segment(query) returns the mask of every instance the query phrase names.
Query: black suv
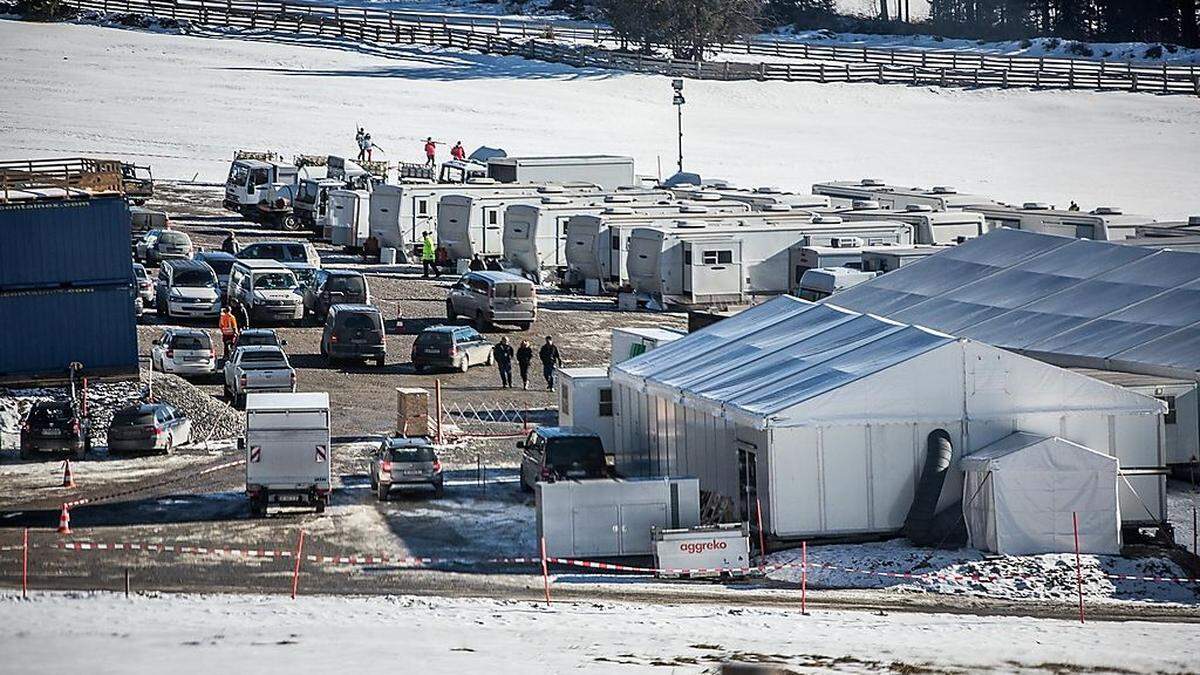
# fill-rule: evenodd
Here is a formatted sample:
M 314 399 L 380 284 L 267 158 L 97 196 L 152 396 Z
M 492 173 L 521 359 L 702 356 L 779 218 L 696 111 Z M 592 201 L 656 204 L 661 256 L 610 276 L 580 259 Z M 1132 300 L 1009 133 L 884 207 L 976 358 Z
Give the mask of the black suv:
M 386 360 L 386 348 L 382 315 L 375 306 L 360 304 L 335 304 L 329 310 L 320 345 L 321 354 L 331 361 L 335 359 L 374 360 L 376 366 L 382 367 Z
M 321 270 L 316 271 L 313 285 L 305 289 L 305 309 L 321 320 L 325 320 L 331 307 L 336 304 L 370 304 L 369 287 L 366 278 L 362 273 L 351 270 Z
M 526 439 L 517 443 L 517 447 L 523 451 L 519 479 L 522 490 L 531 492 L 534 484 L 541 481 L 552 482 L 562 479 L 589 479 L 611 477 L 600 437 L 593 432 L 578 427 L 538 427 L 530 433 Z
M 81 459 L 91 447 L 89 422 L 81 416 L 71 403 L 56 401 L 41 401 L 33 405 L 20 430 L 20 458 L 25 459 L 35 459 L 35 453 L 72 454 Z

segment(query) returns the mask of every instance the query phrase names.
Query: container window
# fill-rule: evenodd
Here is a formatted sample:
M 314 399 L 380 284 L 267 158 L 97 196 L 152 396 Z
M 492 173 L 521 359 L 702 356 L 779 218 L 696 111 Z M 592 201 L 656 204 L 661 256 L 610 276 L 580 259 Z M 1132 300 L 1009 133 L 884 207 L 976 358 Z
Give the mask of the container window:
M 732 250 L 709 250 L 703 252 L 703 264 L 707 265 L 726 264 L 732 263 Z
M 600 417 L 613 417 L 613 394 L 611 388 L 601 388 L 599 391 L 599 406 L 598 413 Z

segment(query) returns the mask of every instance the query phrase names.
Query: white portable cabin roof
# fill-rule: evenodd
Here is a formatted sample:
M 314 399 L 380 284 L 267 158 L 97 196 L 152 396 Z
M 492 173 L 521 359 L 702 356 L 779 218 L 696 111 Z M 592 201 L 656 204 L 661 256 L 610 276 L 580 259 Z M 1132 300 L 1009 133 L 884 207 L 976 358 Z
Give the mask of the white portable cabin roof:
M 838 294 L 835 302 L 839 306 L 927 326 L 1027 354 L 1060 365 L 1119 370 L 1186 379 L 1200 379 L 1200 253 L 1159 250 L 1006 229 L 1001 229 L 945 250 Z
M 308 392 L 306 393 L 251 393 L 246 396 L 246 412 L 258 412 L 300 410 L 329 409 L 329 397 L 327 392 Z
M 816 304 L 783 295 L 613 367 L 612 381 L 674 400 L 756 428 L 812 425 L 829 421 L 866 423 L 873 419 L 911 419 L 924 415 L 966 415 L 963 401 L 951 395 L 943 401 L 912 401 L 900 380 L 856 389 L 849 386 L 926 354 L 943 350 L 946 358 L 934 368 L 964 369 L 963 360 L 982 356 L 1004 362 L 1013 379 L 1029 389 L 1019 403 L 1026 412 L 1047 407 L 1061 411 L 1061 401 L 1070 400 L 1081 409 L 1156 414 L 1164 409 L 1157 400 L 979 343 L 826 304 Z M 846 387 L 847 397 L 833 395 Z

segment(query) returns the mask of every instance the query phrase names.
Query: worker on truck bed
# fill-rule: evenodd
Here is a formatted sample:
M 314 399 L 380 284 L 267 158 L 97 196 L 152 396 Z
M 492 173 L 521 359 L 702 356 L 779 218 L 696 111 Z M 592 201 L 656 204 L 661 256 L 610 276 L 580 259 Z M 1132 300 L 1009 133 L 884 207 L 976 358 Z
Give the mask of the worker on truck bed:
M 543 366 L 543 375 L 547 385 L 547 390 L 552 390 L 554 383 L 554 370 L 556 366 L 561 367 L 563 363 L 558 347 L 554 345 L 551 336 L 546 336 L 545 341 L 539 352 L 539 356 Z
M 424 147 L 426 158 L 426 165 L 435 167 L 436 143 L 431 137 L 427 137 Z
M 440 276 L 440 270 L 437 264 L 436 255 L 436 249 L 432 238 L 429 231 L 422 232 L 422 244 L 421 257 L 423 269 L 423 278 L 428 279 L 431 268 L 436 278 Z
M 493 358 L 498 368 L 501 381 L 502 388 L 510 388 L 513 386 L 512 381 L 512 360 L 514 355 L 514 351 L 506 336 L 501 338 L 500 342 L 493 348 Z
M 223 356 L 227 358 L 229 357 L 232 345 L 236 341 L 239 331 L 237 320 L 230 311 L 229 307 L 222 307 L 219 319 L 219 328 L 221 333 L 223 346 Z
M 450 153 L 454 159 L 461 161 L 465 160 L 465 150 L 462 145 L 462 141 L 458 141 L 451 149 Z

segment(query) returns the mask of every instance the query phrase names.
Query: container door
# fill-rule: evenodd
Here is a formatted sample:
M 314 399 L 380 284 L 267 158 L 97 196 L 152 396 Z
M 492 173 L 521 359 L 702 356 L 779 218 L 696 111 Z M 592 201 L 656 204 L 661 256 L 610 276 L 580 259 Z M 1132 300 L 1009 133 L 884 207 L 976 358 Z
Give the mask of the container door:
M 615 556 L 620 554 L 619 517 L 618 507 L 614 505 L 597 505 L 573 508 L 572 513 L 572 523 L 575 554 L 582 557 Z
M 480 246 L 476 251 L 486 255 L 502 253 L 502 226 L 499 206 L 489 206 L 482 209 L 483 225 Z
M 743 291 L 742 283 L 743 279 L 739 242 L 725 241 L 724 242 L 696 243 L 691 248 L 691 265 L 685 265 L 684 290 L 695 298 L 711 296 L 740 296 Z M 685 251 L 685 264 L 687 260 Z
M 620 507 L 621 524 L 620 522 L 621 555 L 648 555 L 652 553 L 652 544 L 650 536 L 651 527 L 663 528 L 669 524 L 666 505 L 662 503 L 650 503 L 648 504 L 627 504 Z
M 757 518 L 757 470 L 756 453 L 752 450 L 745 448 L 738 448 L 738 508 L 739 520 L 756 524 Z
M 692 242 L 686 242 L 683 244 L 682 267 L 682 289 L 685 294 L 691 294 L 693 287 L 693 254 L 697 251 L 698 247 L 694 247 Z

